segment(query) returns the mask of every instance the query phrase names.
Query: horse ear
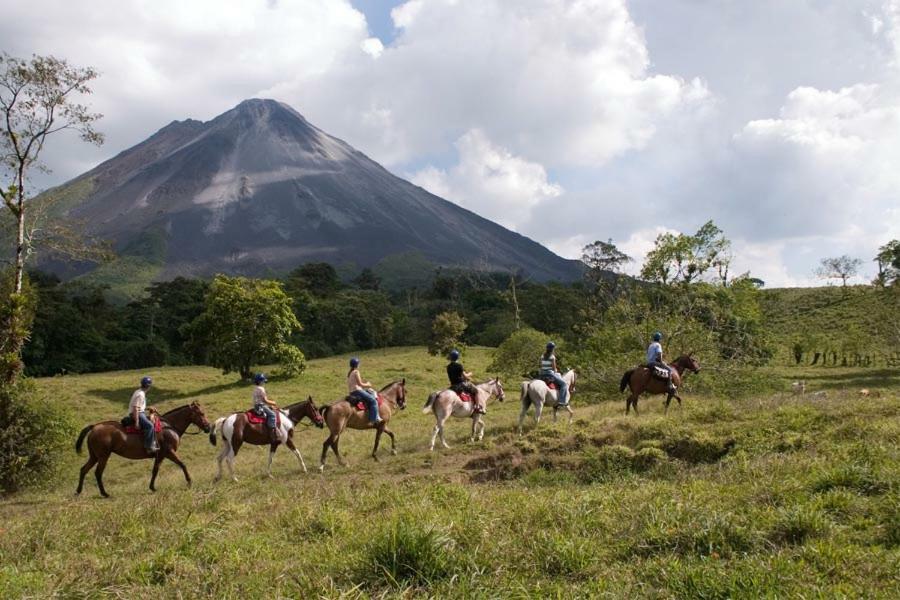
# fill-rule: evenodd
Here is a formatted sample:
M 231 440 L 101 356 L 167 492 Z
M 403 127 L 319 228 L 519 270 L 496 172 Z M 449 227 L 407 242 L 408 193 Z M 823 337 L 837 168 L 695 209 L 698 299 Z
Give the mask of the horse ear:
M 405 376 L 401 381 L 401 385 L 404 385 L 405 386 L 406 381 Z

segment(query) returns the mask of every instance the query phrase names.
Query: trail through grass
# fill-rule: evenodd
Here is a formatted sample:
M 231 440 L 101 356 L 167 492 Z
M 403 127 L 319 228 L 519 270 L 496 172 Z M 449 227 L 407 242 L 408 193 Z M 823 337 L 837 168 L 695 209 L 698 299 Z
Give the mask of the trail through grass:
M 112 498 L 102 501 L 91 478 L 81 498 L 72 497 L 81 461 L 73 451 L 58 483 L 1 501 L 5 517 L 0 529 L 0 597 L 429 597 L 656 597 L 660 598 L 795 597 L 897 597 L 900 586 L 900 375 L 888 371 L 867 384 L 878 397 L 860 398 L 856 382 L 874 371 L 819 369 L 826 398 L 796 397 L 784 393 L 738 401 L 693 396 L 664 418 L 659 397 L 642 399 L 640 418 L 623 416 L 624 400 L 598 404 L 576 394 L 573 426 L 546 421 L 520 438 L 514 433 L 518 407 L 516 382 L 506 382 L 508 402 L 490 404 L 484 443 L 468 444 L 469 421 L 455 420 L 448 426 L 451 450 L 427 452 L 433 418 L 420 412 L 429 391 L 444 384 L 444 364 L 416 347 L 364 353 L 362 373 L 378 385 L 406 376 L 409 407 L 392 421 L 400 454 L 393 458 L 385 448 L 378 464 L 370 459 L 372 432 L 346 431 L 340 444 L 351 465 L 342 469 L 330 455 L 325 473 L 301 474 L 293 457 L 279 449 L 274 465 L 275 480 L 264 479 L 266 451 L 245 445 L 236 459 L 240 482 L 212 484 L 215 452 L 205 436 L 186 436 L 180 452 L 196 483 L 187 490 L 178 467 L 164 463 L 155 495 L 147 490 L 151 464 L 112 459 L 104 477 Z M 250 386 L 206 368 L 168 368 L 155 371 L 150 400 L 165 410 L 198 399 L 211 419 L 249 406 Z M 121 416 L 140 372 L 125 372 L 38 380 L 39 388 L 76 411 L 84 423 Z M 282 405 L 312 395 L 320 405 L 342 396 L 347 357 L 313 361 L 302 378 L 269 382 L 268 391 Z M 326 432 L 301 426 L 296 435 L 307 465 L 316 465 Z M 468 349 L 465 364 L 487 378 L 488 350 Z M 785 386 L 804 372 L 771 371 Z

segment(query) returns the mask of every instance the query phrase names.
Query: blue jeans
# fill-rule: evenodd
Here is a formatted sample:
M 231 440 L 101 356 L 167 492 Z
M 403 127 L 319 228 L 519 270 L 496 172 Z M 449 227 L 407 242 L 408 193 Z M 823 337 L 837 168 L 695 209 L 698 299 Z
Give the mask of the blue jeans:
M 140 430 L 143 432 L 144 440 L 144 447 L 148 449 L 152 448 L 155 443 L 155 435 L 153 422 L 142 412 L 138 412 L 138 422 Z
M 260 410 L 266 418 L 266 424 L 269 429 L 275 429 L 276 425 L 276 414 L 274 410 L 267 406 L 262 405 L 258 407 L 259 412 Z
M 376 393 L 366 390 L 356 390 L 350 394 L 352 398 L 353 396 L 363 401 L 367 406 L 369 421 L 373 423 L 377 421 L 380 417 L 378 409 L 377 397 Z
M 555 372 L 544 372 L 541 376 L 547 376 L 553 379 L 557 386 L 558 394 L 558 405 L 563 406 L 568 405 L 568 385 L 559 373 Z

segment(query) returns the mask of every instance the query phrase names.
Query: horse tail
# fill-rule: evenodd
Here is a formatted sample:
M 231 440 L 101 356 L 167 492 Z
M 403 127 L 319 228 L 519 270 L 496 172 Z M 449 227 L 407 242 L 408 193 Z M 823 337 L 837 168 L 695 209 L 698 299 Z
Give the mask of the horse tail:
M 75 449 L 78 454 L 81 454 L 83 442 L 89 432 L 93 429 L 94 425 L 89 425 L 82 429 L 79 435 L 75 444 Z
M 222 425 L 226 419 L 226 417 L 222 417 L 217 419 L 214 424 L 210 431 L 209 436 L 209 440 L 212 446 L 216 446 L 217 442 L 217 438 L 221 430 Z
M 432 411 L 433 403 L 437 397 L 441 392 L 437 391 L 431 393 L 428 398 L 423 408 L 422 413 L 427 414 Z
M 528 390 L 531 382 L 522 382 L 520 392 L 520 403 L 524 406 L 530 405 L 530 398 L 528 394 Z
M 626 388 L 629 384 L 630 379 L 635 370 L 634 368 L 630 370 L 626 371 L 621 380 L 620 385 L 620 392 L 624 392 Z

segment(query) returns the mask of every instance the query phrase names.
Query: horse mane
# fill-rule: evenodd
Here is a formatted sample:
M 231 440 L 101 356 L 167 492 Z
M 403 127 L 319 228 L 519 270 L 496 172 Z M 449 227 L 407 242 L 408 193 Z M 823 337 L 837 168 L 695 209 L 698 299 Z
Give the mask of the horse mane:
M 388 384 L 379 390 L 379 392 L 383 392 L 394 386 L 398 384 L 402 380 L 394 380 L 394 381 Z
M 186 404 L 172 409 L 164 413 L 160 414 L 160 418 L 162 418 L 176 412 L 190 407 L 190 404 Z

